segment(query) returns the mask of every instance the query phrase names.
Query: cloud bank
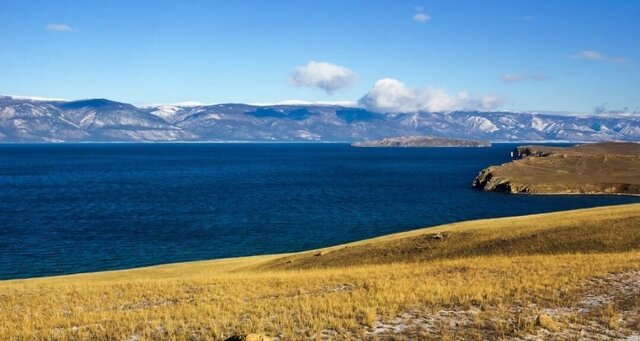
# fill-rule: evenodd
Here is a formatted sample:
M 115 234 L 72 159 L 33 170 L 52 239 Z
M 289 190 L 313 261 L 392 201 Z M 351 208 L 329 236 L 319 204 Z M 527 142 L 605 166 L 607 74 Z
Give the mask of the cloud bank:
M 331 94 L 338 90 L 345 88 L 353 84 L 357 77 L 353 71 L 345 67 L 327 62 L 310 61 L 307 65 L 296 67 L 292 73 L 291 80 L 294 85 L 299 87 L 304 86 L 324 90 L 327 94 Z
M 422 89 L 414 89 L 410 88 L 400 81 L 392 78 L 385 78 L 377 81 L 369 92 L 357 102 L 362 106 L 373 111 L 386 112 L 414 112 L 418 111 L 441 112 L 466 109 L 471 110 L 479 109 L 486 110 L 495 109 L 501 105 L 500 99 L 494 96 L 487 96 L 480 98 L 471 98 L 465 90 L 456 94 L 450 94 L 442 89 L 429 87 Z
M 66 24 L 56 23 L 46 24 L 45 28 L 47 31 L 62 32 L 69 32 L 74 31 L 72 27 Z

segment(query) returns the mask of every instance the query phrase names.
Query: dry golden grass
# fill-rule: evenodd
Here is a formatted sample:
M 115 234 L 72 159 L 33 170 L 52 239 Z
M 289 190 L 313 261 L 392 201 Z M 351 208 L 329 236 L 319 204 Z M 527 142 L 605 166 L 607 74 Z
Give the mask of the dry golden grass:
M 286 339 L 315 339 L 327 334 L 337 338 L 373 338 L 373 326 L 410 312 L 416 319 L 439 315 L 443 311 L 472 312 L 473 316 L 464 329 L 436 321 L 433 332 L 406 329 L 405 336 L 413 338 L 439 337 L 444 339 L 514 337 L 536 333 L 539 328 L 561 329 L 566 322 L 551 320 L 535 321 L 543 309 L 574 308 L 581 303 L 584 280 L 640 269 L 640 204 L 522 217 L 474 221 L 392 235 L 355 243 L 302 253 L 175 264 L 130 270 L 0 282 L 0 338 L 12 340 L 48 339 L 63 340 L 86 339 L 125 340 L 129 339 L 214 340 L 250 333 L 261 333 Z M 607 328 L 638 328 L 620 321 L 621 311 L 639 311 L 638 297 L 618 304 L 615 300 L 596 312 Z

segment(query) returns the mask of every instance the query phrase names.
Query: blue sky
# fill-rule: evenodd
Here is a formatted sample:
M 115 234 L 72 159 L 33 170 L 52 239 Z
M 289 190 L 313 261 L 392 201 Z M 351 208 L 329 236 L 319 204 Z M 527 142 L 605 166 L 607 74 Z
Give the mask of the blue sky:
M 357 100 L 375 91 L 378 106 L 399 106 L 406 100 L 418 108 L 429 108 L 445 103 L 479 103 L 491 98 L 499 109 L 593 112 L 595 107 L 604 105 L 610 110 L 640 111 L 640 1 L 542 1 L 476 1 L 380 1 L 52 1 L 2 0 L 0 15 L 0 93 L 75 99 L 100 97 L 139 104 L 176 102 L 193 100 L 208 103 L 237 102 L 275 102 L 291 99 L 318 101 Z M 391 79 L 395 82 L 375 83 L 382 79 Z M 323 62 L 310 67 L 312 61 Z

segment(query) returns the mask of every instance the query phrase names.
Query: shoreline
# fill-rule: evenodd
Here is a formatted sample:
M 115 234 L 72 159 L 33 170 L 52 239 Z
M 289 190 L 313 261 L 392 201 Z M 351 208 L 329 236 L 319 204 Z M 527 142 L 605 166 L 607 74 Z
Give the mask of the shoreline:
M 182 140 L 177 141 L 0 141 L 0 145 L 71 145 L 75 144 L 80 145 L 103 144 L 138 144 L 142 145 L 165 144 L 350 144 L 356 141 L 307 141 L 303 140 L 299 141 L 257 141 L 231 140 L 227 141 L 205 140 L 196 140 L 192 141 Z M 523 144 L 527 143 L 548 144 L 591 144 L 598 143 L 598 141 L 575 141 L 553 140 L 533 140 L 511 141 L 498 140 L 489 142 L 493 145 L 496 144 Z M 490 145 L 485 147 L 473 147 L 476 148 L 490 148 Z M 629 141 L 616 141 L 619 142 L 631 142 Z
M 640 197 L 640 194 L 628 193 L 616 193 L 594 192 L 588 193 L 566 192 L 551 192 L 547 193 L 537 192 L 510 192 L 488 191 L 483 192 L 490 193 L 503 194 L 510 195 L 547 196 L 615 196 L 636 197 Z M 479 191 L 484 191 L 481 189 L 471 187 Z M 596 206 L 599 207 L 604 207 L 602 206 Z
M 512 217 L 474 220 L 419 229 L 303 252 L 169 264 L 123 270 L 1 281 L 0 334 L 9 339 L 213 340 L 250 340 L 279 341 L 305 339 L 510 339 L 572 339 L 589 336 L 595 340 L 614 335 L 621 339 L 638 334 L 638 306 L 640 271 L 640 204 L 628 204 Z
M 172 268 L 208 265 L 218 265 L 223 264 L 227 266 L 237 263 L 241 265 L 233 271 L 241 270 L 244 263 L 262 263 L 293 256 L 298 256 L 311 253 L 320 254 L 356 246 L 361 246 L 383 241 L 391 241 L 428 233 L 436 233 L 440 230 L 488 222 L 500 223 L 505 221 L 522 220 L 548 216 L 557 216 L 569 213 L 588 211 L 589 212 L 636 206 L 640 207 L 640 203 L 635 203 L 616 205 L 609 205 L 586 208 L 555 211 L 543 213 L 530 214 L 492 218 L 486 218 L 467 220 L 431 226 L 417 228 L 406 231 L 393 233 L 354 241 L 350 242 L 295 252 L 245 256 L 198 260 L 167 263 L 129 268 L 75 273 L 45 276 L 7 279 L 0 279 L 0 284 L 36 281 L 41 281 L 74 278 L 80 278 L 86 276 L 95 276 L 121 274 L 132 272 L 156 270 L 168 270 Z M 517 193 L 521 194 L 536 195 L 528 193 Z
M 640 145 L 635 143 L 620 143 L 605 142 L 593 144 L 582 144 L 570 147 L 556 147 L 539 145 L 519 146 L 511 153 L 512 161 L 487 167 L 480 171 L 472 183 L 472 187 L 489 192 L 504 192 L 514 194 L 553 195 L 611 195 L 640 196 Z

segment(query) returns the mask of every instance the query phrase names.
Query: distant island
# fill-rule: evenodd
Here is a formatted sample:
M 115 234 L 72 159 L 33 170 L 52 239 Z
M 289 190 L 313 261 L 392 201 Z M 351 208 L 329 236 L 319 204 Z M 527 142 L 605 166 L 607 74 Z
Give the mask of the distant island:
M 403 137 L 396 137 L 379 140 L 364 141 L 351 143 L 351 146 L 356 147 L 490 147 L 491 143 L 488 141 L 441 138 L 429 136 L 407 136 Z
M 640 144 L 636 143 L 610 143 L 583 144 L 571 147 L 523 146 L 516 148 L 512 155 L 516 160 L 502 165 L 489 167 L 480 172 L 473 182 L 473 187 L 487 191 L 515 193 L 546 194 L 611 194 L 640 195 Z

